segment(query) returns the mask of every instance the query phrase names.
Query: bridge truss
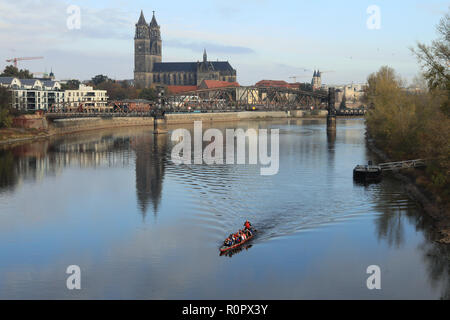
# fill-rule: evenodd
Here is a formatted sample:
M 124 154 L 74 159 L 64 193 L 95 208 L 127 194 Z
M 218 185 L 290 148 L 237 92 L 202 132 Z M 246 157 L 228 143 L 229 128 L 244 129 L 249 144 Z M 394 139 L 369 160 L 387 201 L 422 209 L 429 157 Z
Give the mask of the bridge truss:
M 165 98 L 164 109 L 169 112 L 204 111 L 227 111 L 260 110 L 267 111 L 274 110 L 295 110 L 317 108 L 326 109 L 328 101 L 328 95 L 323 93 L 302 91 L 297 89 L 273 87 L 231 87 L 200 90 L 167 95 Z

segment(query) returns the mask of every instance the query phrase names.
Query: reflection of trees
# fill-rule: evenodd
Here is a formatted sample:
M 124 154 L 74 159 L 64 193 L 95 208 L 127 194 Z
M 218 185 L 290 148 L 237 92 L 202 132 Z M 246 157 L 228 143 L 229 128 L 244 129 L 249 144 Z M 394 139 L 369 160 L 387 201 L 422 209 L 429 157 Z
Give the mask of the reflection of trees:
M 431 230 L 427 231 L 429 232 L 425 232 L 426 242 L 419 247 L 423 252 L 423 260 L 426 262 L 428 275 L 431 282 L 434 286 L 444 283 L 443 288 L 441 292 L 441 299 L 450 300 L 450 248 L 448 245 L 444 245 L 434 242 L 435 236 Z
M 378 217 L 375 221 L 377 230 L 378 237 L 387 241 L 390 246 L 394 246 L 398 248 L 403 244 L 404 240 L 404 224 L 403 220 L 405 219 L 404 214 L 400 209 L 394 208 L 385 208 L 383 214 Z
M 402 201 L 398 199 L 397 184 L 389 179 L 385 179 L 375 196 L 378 203 L 376 209 L 381 213 L 375 221 L 378 238 L 386 240 L 390 246 L 401 247 L 404 242 L 404 226 L 406 222 L 415 225 L 416 230 L 423 233 L 425 240 L 419 247 L 422 252 L 423 259 L 427 267 L 428 276 L 433 287 L 442 285 L 441 299 L 450 299 L 450 247 L 436 242 L 436 233 L 433 227 L 433 223 L 430 218 L 416 208 L 406 207 L 399 205 Z
M 75 137 L 59 138 L 51 143 L 47 141 L 41 141 L 0 149 L 0 191 L 5 190 L 13 189 L 20 181 L 25 180 L 35 181 L 49 175 L 54 175 L 62 169 L 69 166 L 90 167 L 104 166 L 109 167 L 129 165 L 129 154 L 125 151 L 129 149 L 129 138 L 109 135 L 94 135 L 87 139 L 80 139 L 77 142 Z
M 156 214 L 160 200 L 165 167 L 167 144 L 167 135 L 153 135 L 147 132 L 134 135 L 127 132 L 121 133 L 111 133 L 101 132 L 57 137 L 50 142 L 46 141 L 35 142 L 0 150 L 0 191 L 13 189 L 20 181 L 25 180 L 35 181 L 49 175 L 55 175 L 63 169 L 67 167 L 94 168 L 99 167 L 124 167 L 129 166 L 132 154 L 131 149 L 136 152 L 136 188 L 139 206 L 144 216 L 149 204 L 153 204 L 153 209 Z
M 167 135 L 154 135 L 148 134 L 146 135 L 136 137 L 132 143 L 134 149 L 136 154 L 136 189 L 138 201 L 138 204 L 143 216 L 145 217 L 149 204 L 153 205 L 154 214 L 156 215 L 160 201 L 164 176 L 166 156 L 167 146 Z
M 11 150 L 0 150 L 0 191 L 12 189 L 16 185 L 18 180 L 15 168 L 15 160 L 13 154 Z

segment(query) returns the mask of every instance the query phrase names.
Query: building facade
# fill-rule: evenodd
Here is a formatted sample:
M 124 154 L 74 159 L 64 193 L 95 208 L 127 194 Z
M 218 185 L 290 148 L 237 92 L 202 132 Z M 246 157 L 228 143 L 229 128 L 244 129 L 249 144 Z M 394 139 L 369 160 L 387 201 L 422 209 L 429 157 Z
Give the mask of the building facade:
M 80 105 L 87 108 L 102 108 L 106 107 L 108 98 L 106 90 L 94 90 L 93 87 L 80 84 L 78 90 L 66 90 L 64 94 L 64 107 L 77 107 Z
M 236 70 L 232 68 L 228 61 L 208 61 L 205 49 L 202 62 L 162 62 L 162 44 L 160 28 L 156 20 L 154 13 L 150 24 L 147 24 L 142 10 L 140 17 L 136 25 L 136 29 L 134 41 L 135 45 L 135 56 L 134 77 L 135 85 L 144 88 L 159 85 L 198 86 L 204 80 L 215 80 L 231 82 L 236 82 Z
M 106 90 L 94 90 L 92 87 L 81 84 L 78 90 L 62 90 L 59 81 L 34 79 L 21 79 L 13 77 L 0 77 L 0 86 L 6 87 L 12 94 L 11 107 L 20 111 L 55 110 L 65 107 L 77 107 L 81 104 L 84 107 L 93 107 L 95 108 L 106 107 L 108 98 Z
M 351 108 L 358 108 L 362 106 L 364 102 L 362 102 L 364 95 L 365 84 L 349 84 L 351 85 L 340 86 L 336 86 L 336 102 L 340 107 Z
M 27 79 L 20 79 L 13 77 L 0 77 L 0 86 L 7 87 L 12 94 L 11 106 L 16 109 L 23 111 L 44 110 L 48 110 L 52 107 L 62 105 L 64 100 L 64 91 L 61 90 L 61 86 L 59 82 L 51 80 Z

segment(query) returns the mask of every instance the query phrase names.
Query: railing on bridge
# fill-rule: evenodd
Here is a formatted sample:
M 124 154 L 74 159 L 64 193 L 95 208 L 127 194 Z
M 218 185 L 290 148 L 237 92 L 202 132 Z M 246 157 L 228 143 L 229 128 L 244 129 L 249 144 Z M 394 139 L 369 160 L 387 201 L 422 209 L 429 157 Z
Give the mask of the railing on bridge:
M 367 110 L 364 108 L 359 108 L 357 109 L 337 109 L 336 111 L 336 115 L 339 116 L 363 116 L 366 114 Z
M 52 120 L 67 118 L 82 118 L 101 117 L 105 118 L 122 117 L 154 117 L 154 112 L 49 112 L 45 113 L 45 117 L 49 119 L 54 119 Z

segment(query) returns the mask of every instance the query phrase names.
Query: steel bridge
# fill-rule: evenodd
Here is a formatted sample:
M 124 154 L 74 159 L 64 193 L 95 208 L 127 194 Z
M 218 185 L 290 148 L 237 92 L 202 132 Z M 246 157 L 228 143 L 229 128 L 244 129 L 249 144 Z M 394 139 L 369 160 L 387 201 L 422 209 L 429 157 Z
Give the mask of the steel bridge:
M 298 89 L 277 87 L 268 87 L 243 86 L 239 87 L 231 87 L 208 89 L 204 89 L 167 95 L 164 99 L 164 107 L 167 112 L 206 111 L 206 112 L 223 111 L 236 111 L 253 110 L 270 111 L 312 109 L 327 108 L 328 100 L 328 94 L 321 92 L 315 92 L 303 91 Z
M 75 108 L 54 108 L 46 113 L 46 117 L 51 120 L 67 118 L 110 117 L 155 117 L 165 113 L 208 112 L 266 111 L 312 110 L 328 110 L 330 115 L 339 116 L 360 116 L 365 114 L 365 109 L 353 109 L 335 110 L 334 105 L 334 89 L 328 93 L 321 91 L 305 91 L 295 88 L 273 87 L 239 86 L 209 89 L 202 89 L 193 91 L 170 94 L 160 97 L 159 106 L 150 112 L 138 112 L 109 107 L 101 109 L 84 107 L 80 106 Z

